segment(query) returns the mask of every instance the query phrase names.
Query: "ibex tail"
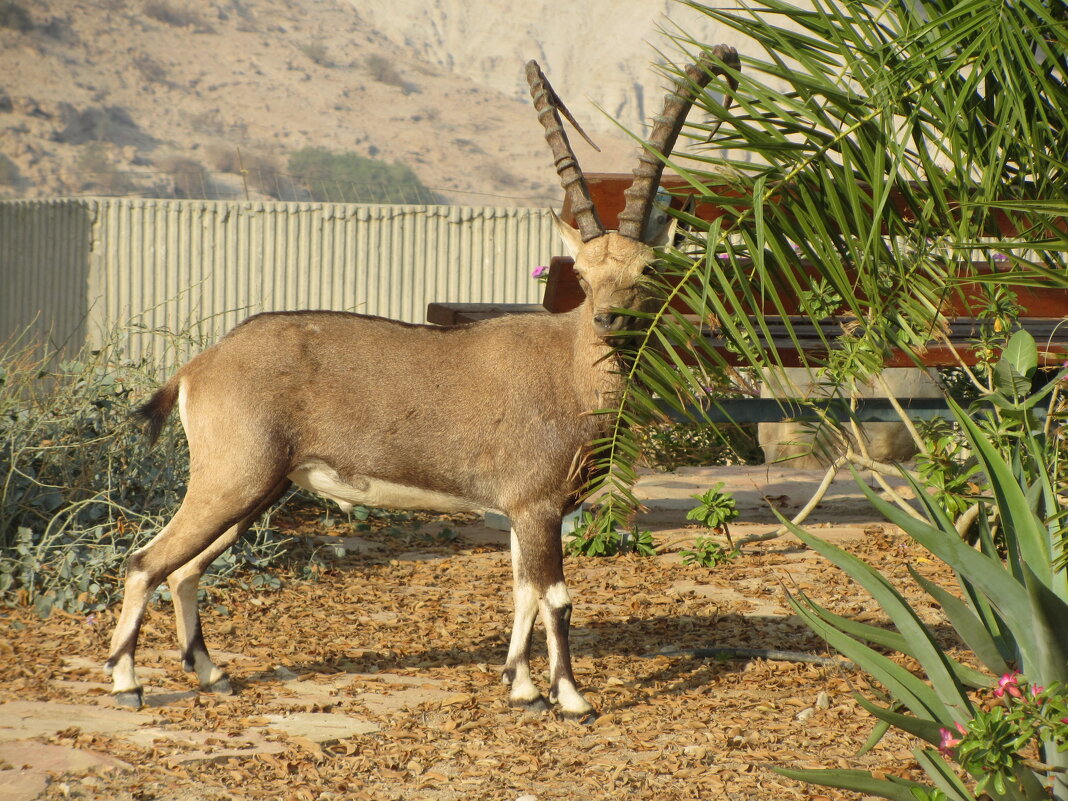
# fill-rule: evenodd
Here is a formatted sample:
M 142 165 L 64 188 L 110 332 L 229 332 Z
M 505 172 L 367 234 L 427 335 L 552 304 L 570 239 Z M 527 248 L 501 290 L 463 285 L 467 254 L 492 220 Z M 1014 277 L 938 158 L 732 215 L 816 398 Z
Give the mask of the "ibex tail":
M 172 379 L 154 393 L 148 401 L 135 409 L 133 414 L 149 425 L 150 444 L 155 444 L 159 437 L 163 427 L 172 410 L 177 398 L 179 387 L 178 381 Z

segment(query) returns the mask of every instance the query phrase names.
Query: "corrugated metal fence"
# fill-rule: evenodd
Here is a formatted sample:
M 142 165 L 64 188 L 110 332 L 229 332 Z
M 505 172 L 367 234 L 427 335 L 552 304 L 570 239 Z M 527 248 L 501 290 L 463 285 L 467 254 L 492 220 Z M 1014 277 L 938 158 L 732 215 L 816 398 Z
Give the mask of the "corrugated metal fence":
M 45 339 L 75 349 L 87 341 L 96 344 L 120 328 L 130 357 L 184 358 L 191 346 L 179 346 L 180 354 L 171 353 L 175 333 L 184 340 L 211 341 L 249 314 L 266 310 L 317 308 L 355 311 L 422 323 L 428 301 L 539 302 L 542 289 L 529 272 L 560 249 L 548 212 L 536 209 L 180 200 L 66 199 L 56 201 L 0 201 L 0 343 L 23 331 L 33 340 Z

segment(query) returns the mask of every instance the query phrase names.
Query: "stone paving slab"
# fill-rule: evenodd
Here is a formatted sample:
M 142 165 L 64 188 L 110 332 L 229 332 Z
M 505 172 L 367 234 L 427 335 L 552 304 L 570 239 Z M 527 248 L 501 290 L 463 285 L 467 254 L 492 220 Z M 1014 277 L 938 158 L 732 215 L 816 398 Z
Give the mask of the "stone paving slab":
M 266 715 L 270 728 L 280 731 L 291 737 L 302 737 L 317 743 L 329 743 L 345 738 L 379 731 L 379 726 L 369 721 L 353 717 L 348 714 L 339 714 L 299 712 L 283 715 Z
M 98 770 L 132 770 L 134 766 L 115 758 L 92 750 L 32 742 L 7 742 L 0 744 L 0 801 L 22 801 L 36 798 L 44 792 L 50 782 L 52 774 Z
M 114 735 L 129 732 L 137 729 L 150 720 L 148 716 L 138 712 L 92 705 L 81 705 L 27 701 L 15 701 L 0 705 L 0 743 L 54 735 L 58 732 L 75 726 L 84 732 Z

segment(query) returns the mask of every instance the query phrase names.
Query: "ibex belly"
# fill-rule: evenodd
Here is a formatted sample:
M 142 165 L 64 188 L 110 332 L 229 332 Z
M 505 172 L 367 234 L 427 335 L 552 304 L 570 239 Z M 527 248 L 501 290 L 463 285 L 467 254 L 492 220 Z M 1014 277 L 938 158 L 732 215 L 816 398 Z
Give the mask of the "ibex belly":
M 347 513 L 355 504 L 379 508 L 434 510 L 444 512 L 482 512 L 484 508 L 466 499 L 422 488 L 395 483 L 367 476 L 359 475 L 343 478 L 330 466 L 320 461 L 302 465 L 289 473 L 288 478 L 299 486 L 321 495 L 337 503 Z

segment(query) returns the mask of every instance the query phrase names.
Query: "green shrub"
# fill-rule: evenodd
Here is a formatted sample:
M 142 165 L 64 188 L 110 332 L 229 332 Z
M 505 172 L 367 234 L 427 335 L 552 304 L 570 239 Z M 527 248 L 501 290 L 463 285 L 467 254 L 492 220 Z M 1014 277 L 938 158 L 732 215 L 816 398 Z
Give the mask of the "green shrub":
M 289 176 L 304 188 L 314 200 L 338 202 L 427 204 L 440 202 L 436 195 L 423 185 L 411 169 L 404 165 L 387 163 L 363 157 L 351 152 L 334 153 L 322 148 L 308 147 L 291 154 L 288 163 Z
M 55 608 L 81 613 L 105 607 L 116 598 L 127 554 L 156 533 L 179 506 L 189 466 L 185 442 L 178 425 L 168 425 L 156 446 L 151 449 L 142 429 L 130 419 L 130 410 L 153 390 L 157 382 L 154 365 L 126 360 L 113 342 L 97 350 L 86 348 L 76 358 L 57 362 L 57 355 L 16 343 L 0 350 L 0 603 L 34 603 L 42 617 Z M 215 572 L 228 572 L 240 566 L 258 565 L 281 555 L 285 540 L 262 521 L 254 533 L 216 563 Z
M 650 530 L 625 530 L 617 527 L 611 517 L 596 512 L 584 511 L 569 538 L 565 543 L 565 554 L 576 556 L 613 556 L 632 553 L 642 556 L 651 556 L 655 554 L 653 539 Z

